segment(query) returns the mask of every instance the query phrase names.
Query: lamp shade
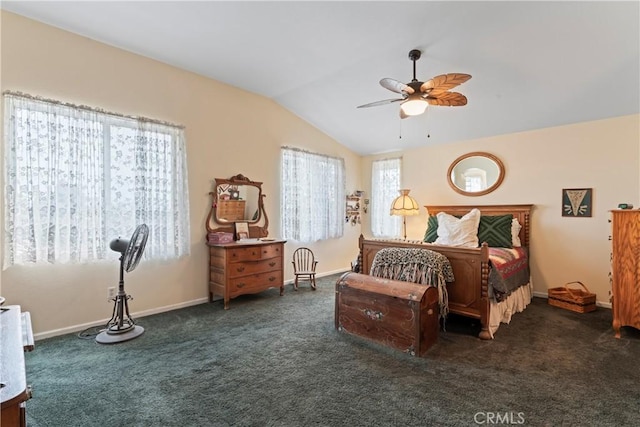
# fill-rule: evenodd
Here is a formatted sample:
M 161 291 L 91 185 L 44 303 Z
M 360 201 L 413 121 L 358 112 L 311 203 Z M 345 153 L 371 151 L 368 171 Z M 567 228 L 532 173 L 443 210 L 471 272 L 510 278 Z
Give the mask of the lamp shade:
M 403 216 L 418 215 L 419 213 L 419 207 L 417 202 L 409 195 L 410 189 L 400 189 L 400 195 L 393 201 L 390 212 L 391 215 Z
M 401 110 L 408 116 L 414 116 L 419 115 L 424 113 L 429 103 L 418 94 L 413 94 L 409 95 L 408 99 L 401 104 Z

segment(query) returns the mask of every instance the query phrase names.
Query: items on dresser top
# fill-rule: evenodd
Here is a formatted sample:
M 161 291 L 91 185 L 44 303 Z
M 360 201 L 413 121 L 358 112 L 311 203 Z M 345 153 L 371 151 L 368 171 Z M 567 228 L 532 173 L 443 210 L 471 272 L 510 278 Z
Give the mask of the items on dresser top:
M 278 287 L 282 296 L 284 292 L 283 264 L 284 240 L 263 240 L 255 238 L 229 243 L 208 243 L 209 249 L 209 279 L 210 301 L 214 301 L 214 296 L 221 296 L 224 301 L 224 308 L 229 309 L 229 300 L 241 295 L 261 292 L 270 288 Z

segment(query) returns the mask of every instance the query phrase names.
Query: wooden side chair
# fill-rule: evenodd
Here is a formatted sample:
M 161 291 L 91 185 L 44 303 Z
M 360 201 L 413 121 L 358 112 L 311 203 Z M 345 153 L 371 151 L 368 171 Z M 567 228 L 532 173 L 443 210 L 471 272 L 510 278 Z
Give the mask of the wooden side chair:
M 316 271 L 316 266 L 318 262 L 315 258 L 313 252 L 308 248 L 302 247 L 295 250 L 293 254 L 293 265 L 295 278 L 294 283 L 294 290 L 298 291 L 298 285 L 299 279 L 309 280 L 312 290 L 316 290 L 316 284 L 315 277 Z

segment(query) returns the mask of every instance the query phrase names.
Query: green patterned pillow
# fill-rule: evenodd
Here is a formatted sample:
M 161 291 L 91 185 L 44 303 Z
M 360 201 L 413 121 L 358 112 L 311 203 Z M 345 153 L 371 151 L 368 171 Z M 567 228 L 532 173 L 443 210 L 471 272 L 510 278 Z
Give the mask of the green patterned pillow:
M 481 216 L 478 229 L 478 239 L 480 244 L 487 242 L 488 246 L 495 247 L 512 248 L 512 234 L 511 232 L 513 216 L 511 213 L 506 215 L 492 216 Z
M 427 229 L 425 233 L 423 241 L 429 243 L 433 243 L 437 239 L 438 235 L 437 236 L 438 222 L 437 218 L 434 214 L 434 216 L 429 216 L 428 219 Z

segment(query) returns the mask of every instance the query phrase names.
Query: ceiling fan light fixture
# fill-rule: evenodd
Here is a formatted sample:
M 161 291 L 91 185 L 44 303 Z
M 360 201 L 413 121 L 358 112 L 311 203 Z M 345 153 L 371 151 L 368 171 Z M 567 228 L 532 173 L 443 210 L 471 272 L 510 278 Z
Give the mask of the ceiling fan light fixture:
M 467 104 L 467 99 L 462 93 L 452 92 L 450 90 L 469 80 L 472 75 L 460 73 L 451 73 L 438 75 L 425 82 L 419 81 L 416 77 L 416 61 L 421 57 L 421 51 L 414 49 L 409 52 L 409 58 L 413 63 L 413 79 L 406 84 L 392 78 L 384 78 L 380 80 L 380 86 L 392 92 L 401 94 L 402 98 L 391 99 L 373 102 L 359 106 L 356 108 L 371 107 L 400 102 L 400 119 L 423 114 L 429 105 L 436 106 L 463 106 Z
M 428 105 L 427 101 L 421 98 L 420 94 L 415 94 L 418 96 L 411 95 L 406 101 L 401 104 L 401 110 L 408 116 L 416 116 L 424 113 Z

